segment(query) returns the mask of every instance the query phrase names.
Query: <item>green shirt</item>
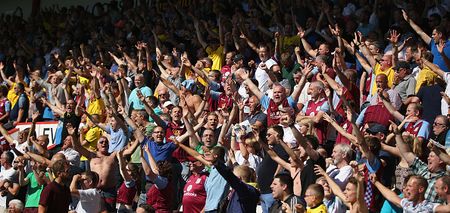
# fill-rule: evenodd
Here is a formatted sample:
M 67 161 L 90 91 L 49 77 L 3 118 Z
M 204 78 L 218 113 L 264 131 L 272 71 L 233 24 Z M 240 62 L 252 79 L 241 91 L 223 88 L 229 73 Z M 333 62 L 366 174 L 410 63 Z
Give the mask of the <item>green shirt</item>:
M 44 188 L 44 185 L 39 185 L 35 177 L 34 172 L 29 172 L 26 177 L 29 181 L 27 187 L 26 201 L 25 206 L 26 208 L 33 207 L 37 208 L 39 206 L 39 202 L 41 193 Z M 49 177 L 49 175 L 47 171 L 45 174 L 45 175 L 48 179 Z

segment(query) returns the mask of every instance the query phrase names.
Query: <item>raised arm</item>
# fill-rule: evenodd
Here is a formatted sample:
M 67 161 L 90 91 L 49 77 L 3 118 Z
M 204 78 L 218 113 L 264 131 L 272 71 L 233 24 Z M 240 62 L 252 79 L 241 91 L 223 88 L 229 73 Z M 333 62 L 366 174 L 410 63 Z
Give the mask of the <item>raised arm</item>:
M 96 156 L 97 155 L 93 152 L 87 149 L 81 145 L 80 140 L 82 138 L 78 138 L 78 136 L 75 132 L 75 128 L 70 125 L 67 125 L 67 130 L 70 136 L 72 136 L 72 146 L 74 147 L 75 151 L 79 152 L 82 156 L 84 156 L 89 160 Z
M 424 65 L 428 67 L 434 72 L 442 78 L 444 78 L 445 72 L 436 65 L 433 63 L 423 58 L 421 59 Z
M 400 152 L 403 159 L 407 161 L 408 165 L 412 165 L 416 157 L 416 156 L 412 151 L 408 144 L 405 143 L 403 139 L 400 131 L 398 127 L 394 122 L 390 121 L 395 135 L 396 145 L 398 148 Z
M 379 92 L 378 95 L 382 100 L 383 103 L 386 108 L 394 117 L 396 119 L 399 121 L 402 121 L 405 117 L 396 110 L 389 101 L 389 100 L 385 98 L 382 92 Z
M 261 100 L 264 95 L 259 89 L 251 80 L 249 77 L 249 76 L 248 72 L 240 72 L 240 77 L 245 80 L 244 81 L 243 83 L 245 83 L 248 87 L 251 92 L 256 95 L 258 99 Z
M 300 27 L 299 29 L 298 27 L 298 35 L 300 38 L 303 46 L 307 54 L 308 53 L 311 57 L 315 57 L 317 56 L 317 52 L 313 49 L 306 39 L 304 38 L 306 34 L 304 29 Z
M 198 153 L 198 152 L 191 148 L 181 143 L 175 139 L 172 141 L 176 144 L 190 155 L 195 158 L 195 159 L 199 161 L 206 166 L 211 167 L 212 165 L 212 163 L 204 159 L 201 154 Z
M 208 46 L 206 42 L 204 40 L 201 34 L 199 27 L 199 21 L 196 19 L 194 19 L 194 25 L 196 32 L 197 39 L 198 41 L 205 50 Z
M 400 202 L 401 204 L 401 198 L 393 191 L 385 186 L 380 182 L 377 179 L 376 174 L 370 174 L 370 180 L 380 192 L 383 196 L 385 198 L 389 201 L 396 205 L 397 207 L 401 207 Z
M 346 206 L 350 208 L 351 206 L 351 204 L 344 201 L 346 200 L 346 196 L 343 192 L 338 184 L 336 184 L 334 180 L 318 165 L 315 165 L 314 171 L 316 174 L 317 175 L 323 176 L 326 180 L 330 188 L 334 194 L 335 195 L 344 202 Z
M 403 17 L 405 20 L 422 39 L 426 44 L 430 44 L 431 41 L 431 37 L 424 32 L 414 21 L 410 19 L 405 10 L 402 10 L 403 16 Z

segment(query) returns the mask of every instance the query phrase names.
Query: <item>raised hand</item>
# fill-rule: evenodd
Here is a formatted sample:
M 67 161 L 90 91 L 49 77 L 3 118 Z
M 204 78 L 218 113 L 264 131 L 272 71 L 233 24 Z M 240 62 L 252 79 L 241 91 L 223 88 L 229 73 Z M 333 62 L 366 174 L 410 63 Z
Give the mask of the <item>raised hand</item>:
M 391 123 L 390 127 L 392 130 L 394 134 L 399 134 L 400 132 L 400 131 L 397 124 L 390 120 L 388 121 Z
M 32 121 L 34 121 L 34 122 L 38 119 L 40 115 L 39 111 L 35 111 L 32 115 Z
M 332 34 L 333 35 L 337 37 L 338 36 L 340 36 L 341 32 L 339 27 L 338 24 L 335 24 L 334 28 L 330 25 L 329 24 L 329 29 Z
M 405 10 L 402 9 L 402 14 L 405 21 L 409 21 L 409 17 Z
M 314 170 L 315 174 L 321 176 L 325 176 L 326 174 L 326 173 L 319 165 L 315 165 Z
M 299 27 L 297 28 L 298 32 L 297 34 L 300 38 L 304 38 L 305 34 L 305 30 L 301 27 Z
M 323 119 L 329 123 L 337 122 L 329 115 L 330 114 L 325 113 L 323 115 Z
M 75 133 L 75 129 L 70 123 L 66 125 L 66 129 L 69 135 L 73 135 Z
M 397 44 L 400 36 L 400 32 L 399 34 L 396 30 L 391 30 L 390 33 L 390 37 L 387 39 L 393 44 Z
M 300 54 L 301 52 L 301 50 L 299 46 L 296 46 L 294 49 L 295 54 Z

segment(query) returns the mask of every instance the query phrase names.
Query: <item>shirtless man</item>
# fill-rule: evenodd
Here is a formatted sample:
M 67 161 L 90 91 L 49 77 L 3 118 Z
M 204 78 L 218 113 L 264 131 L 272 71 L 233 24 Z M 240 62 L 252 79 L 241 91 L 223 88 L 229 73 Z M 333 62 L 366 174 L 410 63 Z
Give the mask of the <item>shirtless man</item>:
M 99 181 L 97 187 L 98 188 L 103 191 L 103 197 L 105 201 L 108 211 L 114 211 L 115 203 L 115 197 L 117 192 L 116 188 L 118 181 L 118 165 L 116 156 L 117 152 L 108 153 L 108 149 L 109 143 L 106 137 L 101 137 L 97 143 L 97 152 L 90 151 L 82 146 L 79 140 L 73 140 L 73 146 L 80 154 L 84 156 L 90 160 L 90 167 L 92 171 L 98 173 L 99 177 Z M 135 139 L 131 144 L 127 146 L 123 152 L 123 156 L 131 155 L 137 147 L 139 143 Z M 70 135 L 74 135 L 75 130 L 71 127 L 68 127 L 68 131 Z M 137 131 L 136 134 L 142 134 L 142 131 Z M 136 135 L 136 137 L 142 137 L 137 135 Z M 76 136 L 72 137 L 76 139 Z

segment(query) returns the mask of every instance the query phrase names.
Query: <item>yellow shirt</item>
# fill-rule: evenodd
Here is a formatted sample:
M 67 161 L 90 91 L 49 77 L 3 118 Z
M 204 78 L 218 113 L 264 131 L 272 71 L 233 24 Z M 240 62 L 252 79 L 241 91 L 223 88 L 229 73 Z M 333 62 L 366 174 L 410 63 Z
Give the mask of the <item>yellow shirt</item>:
M 377 63 L 374 68 L 374 71 L 375 77 L 380 74 L 384 74 L 387 76 L 388 80 L 388 86 L 391 88 L 393 88 L 393 84 L 394 80 L 395 72 L 392 67 L 391 67 L 386 70 L 382 71 L 381 69 L 381 65 L 378 63 Z M 374 95 L 377 91 L 377 87 L 376 83 L 373 83 L 371 88 L 371 92 L 370 94 Z M 372 79 L 372 82 L 375 82 L 375 80 L 376 79 Z
M 282 43 L 281 41 L 283 49 L 283 50 L 287 50 L 289 46 L 293 45 L 295 46 L 299 46 L 301 42 L 301 40 L 299 36 L 295 35 L 296 36 L 288 36 L 282 37 Z
M 216 50 L 212 50 L 212 49 L 209 45 L 206 49 L 206 52 L 213 62 L 211 69 L 212 70 L 221 70 L 222 66 L 223 60 L 222 60 L 224 56 L 223 49 L 224 51 L 224 46 L 220 45 Z
M 103 132 L 102 129 L 96 126 L 95 127 L 89 128 L 89 129 L 85 135 L 85 138 L 84 138 L 88 143 L 83 146 L 85 148 L 91 151 L 95 152 L 97 149 L 97 143 L 100 138 L 101 137 Z M 82 156 L 80 160 L 83 161 L 87 160 L 88 159 L 84 156 Z
M 15 93 L 14 89 L 17 83 L 13 82 L 12 86 L 9 89 L 7 95 L 7 99 L 10 101 L 11 105 L 11 110 L 14 107 L 18 100 L 19 96 Z M 21 82 L 23 83 L 25 87 L 29 87 L 28 86 L 25 82 Z
M 313 208 L 307 207 L 306 212 L 307 213 L 327 213 L 327 211 L 326 207 L 322 202 L 322 204 L 312 209 Z
M 415 91 L 416 94 L 422 85 L 423 83 L 423 86 L 428 85 L 432 85 L 438 76 L 436 76 L 438 75 L 429 69 L 431 68 L 425 67 L 424 68 L 420 70 L 417 76 Z
M 104 112 L 105 106 L 104 101 L 100 98 L 96 99 L 94 99 L 90 101 L 86 111 L 87 112 L 92 115 L 95 114 L 102 116 Z

